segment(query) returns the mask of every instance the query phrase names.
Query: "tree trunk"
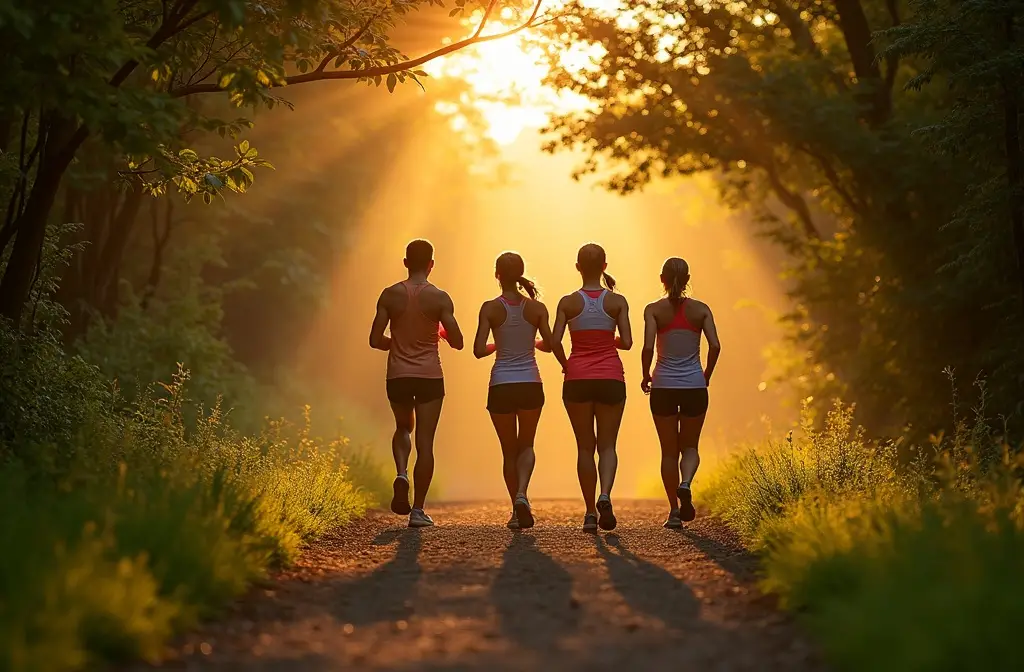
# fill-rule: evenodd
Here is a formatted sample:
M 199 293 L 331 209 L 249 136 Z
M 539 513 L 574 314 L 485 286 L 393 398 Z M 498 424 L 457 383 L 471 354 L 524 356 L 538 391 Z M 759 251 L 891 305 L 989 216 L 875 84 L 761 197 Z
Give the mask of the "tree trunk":
M 51 127 L 36 177 L 23 212 L 15 221 L 15 240 L 8 263 L 0 283 L 0 316 L 8 318 L 20 328 L 21 320 L 31 289 L 34 276 L 39 263 L 49 217 L 59 191 L 61 182 L 78 149 L 89 134 L 84 127 L 75 127 L 69 120 L 56 118 Z
M 124 253 L 144 198 L 144 194 L 141 188 L 136 185 L 125 197 L 113 220 L 100 256 L 93 285 L 96 306 L 104 317 L 111 318 L 116 316 L 118 301 L 118 288 L 120 277 L 120 271 Z
M 882 125 L 888 118 L 891 111 L 891 94 L 884 81 L 871 44 L 872 32 L 860 0 L 834 0 L 840 25 L 858 83 L 863 90 L 857 97 L 862 101 L 866 111 L 865 117 L 872 126 Z
M 1007 185 L 1009 193 L 1011 225 L 1022 311 L 1024 313 L 1024 192 L 1022 192 L 1022 168 L 1019 121 L 1019 108 L 1017 100 L 1017 88 L 1009 75 L 1003 75 L 1004 116 L 1004 140 L 1006 156 Z M 1005 36 L 1011 49 L 1015 42 L 1014 15 L 1005 18 Z

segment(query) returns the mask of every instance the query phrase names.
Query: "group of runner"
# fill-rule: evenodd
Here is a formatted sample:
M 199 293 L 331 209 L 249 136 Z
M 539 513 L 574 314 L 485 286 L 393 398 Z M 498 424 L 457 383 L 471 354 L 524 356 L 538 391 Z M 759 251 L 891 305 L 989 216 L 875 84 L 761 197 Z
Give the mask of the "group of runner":
M 631 350 L 633 343 L 627 299 L 615 292 L 615 280 L 608 274 L 605 249 L 592 242 L 579 249 L 576 266 L 582 280 L 580 289 L 559 299 L 552 328 L 547 307 L 539 300 L 535 284 L 525 276 L 524 260 L 513 251 L 499 255 L 494 269 L 502 294 L 482 304 L 472 350 L 478 359 L 494 355 L 486 404 L 503 452 L 503 475 L 512 505 L 509 529 L 527 529 L 536 522 L 527 494 L 535 463 L 534 441 L 545 396 L 535 354 L 537 350 L 552 354 L 563 368 L 562 398 L 578 444 L 577 472 L 586 508 L 583 525 L 584 531 L 611 530 L 617 526 L 611 495 L 617 467 L 616 443 L 626 398 L 625 372 L 617 350 Z M 409 242 L 404 261 L 409 278 L 385 289 L 379 297 L 369 339 L 371 347 L 388 352 L 386 392 L 396 421 L 392 447 L 396 468 L 391 511 L 409 517 L 409 527 L 426 527 L 434 524 L 423 508 L 434 470 L 433 444 L 445 392 L 438 345 L 443 338 L 455 351 L 465 348 L 450 296 L 427 280 L 434 266 L 433 247 L 426 239 Z M 650 407 L 661 447 L 661 475 L 671 510 L 664 527 L 677 528 L 696 517 L 690 486 L 699 465 L 698 444 L 708 406 L 708 386 L 721 349 L 711 310 L 706 304 L 685 296 L 690 277 L 688 264 L 681 258 L 669 258 L 660 271 L 666 296 L 645 306 L 641 390 L 650 397 Z M 417 454 L 411 487 L 407 467 L 414 444 Z M 567 328 L 572 347 L 567 357 L 561 344 Z M 702 333 L 707 341 L 706 363 L 702 365 L 700 351 Z

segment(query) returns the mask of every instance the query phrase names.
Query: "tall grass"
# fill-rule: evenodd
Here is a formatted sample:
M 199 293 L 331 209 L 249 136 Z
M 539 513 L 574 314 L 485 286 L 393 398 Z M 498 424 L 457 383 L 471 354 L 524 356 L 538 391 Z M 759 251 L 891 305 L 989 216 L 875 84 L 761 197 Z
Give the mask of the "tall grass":
M 871 443 L 852 424 L 851 410 L 836 405 L 821 431 L 805 428 L 787 439 L 746 449 L 728 461 L 707 486 L 705 502 L 763 556 L 764 588 L 781 596 L 783 605 L 798 612 L 816 635 L 836 668 L 854 670 L 1011 670 L 1020 656 L 1014 639 L 1024 616 L 1024 494 L 1021 484 L 1024 459 L 998 443 L 979 415 L 959 422 L 951 438 L 934 437 L 932 446 L 908 452 L 916 458 L 899 460 L 897 443 Z
M 159 657 L 167 637 L 213 614 L 274 566 L 294 559 L 305 542 L 361 514 L 374 498 L 354 481 L 344 459 L 352 454 L 361 473 L 372 475 L 374 465 L 341 440 L 326 441 L 310 435 L 308 414 L 301 423 L 273 422 L 257 435 L 238 435 L 224 420 L 219 409 L 191 409 L 185 394 L 188 373 L 182 371 L 159 391 L 123 408 L 114 391 L 82 361 L 65 357 L 57 349 L 6 332 L 0 344 L 11 357 L 0 364 L 0 391 L 5 403 L 0 413 L 0 572 L 0 670 L 49 671 L 92 669 L 107 661 Z M 76 383 L 65 388 L 58 383 L 65 378 Z

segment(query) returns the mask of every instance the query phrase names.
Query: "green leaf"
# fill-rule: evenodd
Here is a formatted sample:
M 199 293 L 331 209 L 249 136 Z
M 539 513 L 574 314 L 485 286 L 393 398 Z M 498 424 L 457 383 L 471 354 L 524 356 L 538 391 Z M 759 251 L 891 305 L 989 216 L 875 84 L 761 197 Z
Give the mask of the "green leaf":
M 389 92 L 393 93 L 397 84 L 397 77 L 395 73 L 390 73 L 387 78 L 387 87 Z

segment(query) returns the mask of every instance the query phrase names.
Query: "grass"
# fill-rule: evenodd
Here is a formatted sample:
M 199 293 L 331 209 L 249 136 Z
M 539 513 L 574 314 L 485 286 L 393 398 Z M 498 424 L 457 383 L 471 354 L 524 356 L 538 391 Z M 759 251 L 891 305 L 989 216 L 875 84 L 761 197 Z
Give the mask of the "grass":
M 39 368 L 39 351 L 20 352 L 23 367 L 0 381 L 0 392 L 15 404 L 21 397 L 33 401 L 21 419 L 9 418 L 0 441 L 0 570 L 0 670 L 52 672 L 94 668 L 113 661 L 159 658 L 168 637 L 212 615 L 275 566 L 294 560 L 305 542 L 362 514 L 375 495 L 358 485 L 345 461 L 350 459 L 359 475 L 373 483 L 374 464 L 363 452 L 352 450 L 344 439 L 325 441 L 310 435 L 308 415 L 302 423 L 273 422 L 257 435 L 245 436 L 232 431 L 216 409 L 191 413 L 185 395 L 186 374 L 182 372 L 158 394 L 118 411 L 100 385 L 90 382 L 82 363 L 67 359 Z M 70 397 L 33 379 L 66 374 L 81 382 Z M 47 414 L 78 419 L 74 424 L 51 422 Z M 49 404 L 39 402 L 40 390 L 52 396 Z
M 783 441 L 747 448 L 728 461 L 705 488 L 705 503 L 763 556 L 764 588 L 780 596 L 784 606 L 799 614 L 837 670 L 980 670 L 1011 669 L 1020 657 L 1015 638 L 1024 616 L 1024 494 L 1021 485 L 1024 461 L 1009 450 L 996 451 L 975 424 L 947 441 L 936 439 L 934 447 L 912 462 L 898 460 L 896 444 L 872 444 L 852 424 L 851 412 L 837 405 L 820 432 L 806 428 Z

